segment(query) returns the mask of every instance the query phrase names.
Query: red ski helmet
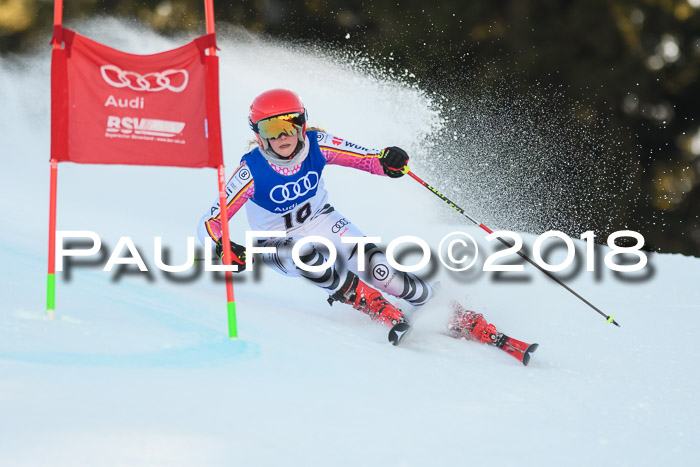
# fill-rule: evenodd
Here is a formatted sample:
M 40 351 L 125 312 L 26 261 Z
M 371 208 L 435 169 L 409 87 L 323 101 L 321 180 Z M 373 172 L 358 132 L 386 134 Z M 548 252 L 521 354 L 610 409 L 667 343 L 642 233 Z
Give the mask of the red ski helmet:
M 283 122 L 287 122 L 295 127 L 301 127 L 298 133 L 300 141 L 303 141 L 306 128 L 306 124 L 307 112 L 301 99 L 295 92 L 284 89 L 273 89 L 264 92 L 257 96 L 253 101 L 250 107 L 249 118 L 249 123 L 251 128 L 255 133 L 259 143 L 265 150 L 269 147 L 267 138 L 279 136 L 285 130 L 282 130 L 274 136 L 269 135 L 265 135 L 264 125 L 258 125 L 262 122 L 268 120 L 273 121 L 275 117 L 279 117 Z M 278 125 L 272 125 L 275 132 Z

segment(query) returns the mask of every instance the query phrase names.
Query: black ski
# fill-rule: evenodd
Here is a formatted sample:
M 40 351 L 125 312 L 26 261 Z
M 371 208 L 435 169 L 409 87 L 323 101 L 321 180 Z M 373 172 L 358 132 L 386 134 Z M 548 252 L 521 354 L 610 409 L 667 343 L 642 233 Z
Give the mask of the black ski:
M 393 326 L 392 327 L 389 332 L 388 337 L 389 342 L 393 345 L 398 345 L 401 341 L 409 332 L 411 328 L 410 324 L 406 322 L 400 322 Z

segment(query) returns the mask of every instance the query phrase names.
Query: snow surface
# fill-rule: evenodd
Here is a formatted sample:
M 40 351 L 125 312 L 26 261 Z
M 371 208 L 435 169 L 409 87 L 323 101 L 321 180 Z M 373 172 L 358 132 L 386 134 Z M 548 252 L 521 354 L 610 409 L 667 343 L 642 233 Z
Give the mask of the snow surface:
M 49 322 L 44 315 L 48 205 L 49 95 L 48 50 L 37 56 L 0 60 L 0 137 L 2 141 L 0 263 L 3 306 L 0 312 L 0 465 L 130 466 L 177 465 L 370 465 L 393 466 L 472 465 L 698 465 L 698 345 L 700 259 L 674 255 L 649 254 L 649 265 L 640 273 L 615 275 L 601 266 L 592 274 L 581 265 L 560 274 L 573 288 L 616 319 L 622 327 L 614 327 L 566 291 L 527 265 L 524 273 L 451 273 L 437 264 L 428 278 L 442 282 L 442 293 L 428 309 L 415 317 L 416 329 L 402 348 L 386 343 L 386 329 L 344 305 L 327 306 L 323 293 L 300 280 L 288 279 L 262 268 L 235 278 L 240 340 L 226 338 L 225 293 L 222 281 L 206 271 L 170 277 L 154 268 L 152 238 L 160 235 L 172 251 L 173 264 L 184 260 L 185 237 L 194 235 L 195 223 L 216 196 L 215 171 L 64 164 L 59 167 L 58 229 L 97 231 L 108 255 L 121 236 L 132 236 L 152 273 L 102 271 L 106 258 L 57 275 L 57 319 Z M 313 122 L 342 137 L 368 146 L 399 145 L 412 149 L 415 172 L 428 163 L 420 160 L 420 136 L 425 122 L 438 120 L 421 90 L 377 79 L 330 57 L 233 33 L 222 41 L 222 106 L 227 167 L 234 167 L 249 137 L 245 122 L 247 104 L 255 94 L 274 85 L 295 88 L 305 97 Z M 482 249 L 479 265 L 493 246 L 483 241 L 484 233 L 456 214 L 445 224 L 435 219 L 448 208 L 410 179 L 390 180 L 332 166 L 326 176 L 331 202 L 369 235 L 381 235 L 385 243 L 401 235 L 419 235 L 436 247 L 445 234 L 460 229 L 477 238 Z M 455 295 L 511 336 L 541 345 L 527 368 L 497 349 L 440 336 L 445 296 Z M 125 23 L 105 20 L 79 25 L 79 30 L 117 47 L 152 52 L 172 47 L 175 43 Z M 276 57 L 279 71 L 272 76 L 260 64 L 260 56 Z M 244 215 L 230 223 L 235 236 L 246 230 Z M 405 121 L 387 127 L 394 109 L 406 115 Z M 585 245 L 577 240 L 577 257 L 583 261 Z M 608 247 L 596 248 L 599 260 Z M 528 246 L 536 238 L 524 234 Z

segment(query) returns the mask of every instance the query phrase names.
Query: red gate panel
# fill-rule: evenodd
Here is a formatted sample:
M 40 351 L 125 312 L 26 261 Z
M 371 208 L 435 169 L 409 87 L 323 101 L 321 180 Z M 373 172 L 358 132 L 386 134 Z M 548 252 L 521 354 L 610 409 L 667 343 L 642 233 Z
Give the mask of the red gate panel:
M 217 167 L 223 163 L 220 147 L 215 143 L 219 132 L 218 85 L 218 57 L 206 55 L 205 50 L 215 45 L 213 34 L 201 37 L 177 49 L 151 55 L 137 55 L 125 53 L 100 44 L 63 27 L 56 27 L 54 41 L 65 44 L 63 48 L 54 50 L 52 60 L 52 157 L 61 162 L 197 167 Z

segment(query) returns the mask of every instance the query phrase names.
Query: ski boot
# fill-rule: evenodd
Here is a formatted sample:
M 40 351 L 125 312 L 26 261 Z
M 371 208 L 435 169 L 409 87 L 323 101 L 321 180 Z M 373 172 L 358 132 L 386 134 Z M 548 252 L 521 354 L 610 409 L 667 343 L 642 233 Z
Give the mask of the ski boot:
M 450 305 L 453 315 L 452 321 L 448 325 L 448 336 L 458 339 L 463 338 L 470 340 L 475 340 L 492 345 L 502 350 L 516 358 L 524 365 L 528 364 L 532 353 L 538 348 L 538 344 L 529 344 L 512 338 L 502 333 L 498 332 L 493 324 L 489 324 L 480 313 L 476 313 L 465 308 L 456 301 L 452 301 Z
M 490 344 L 495 345 L 499 336 L 495 326 L 487 322 L 482 314 L 471 311 L 464 308 L 457 301 L 452 301 L 450 305 L 453 315 L 452 321 L 448 325 L 448 330 L 451 335 L 456 338 L 464 338 L 470 340 L 475 340 Z
M 331 306 L 334 301 L 338 301 L 349 304 L 357 310 L 369 315 L 372 319 L 392 326 L 405 321 L 403 313 L 387 301 L 380 292 L 369 286 L 360 280 L 358 276 L 349 271 L 345 282 L 334 294 L 329 297 L 328 301 Z

